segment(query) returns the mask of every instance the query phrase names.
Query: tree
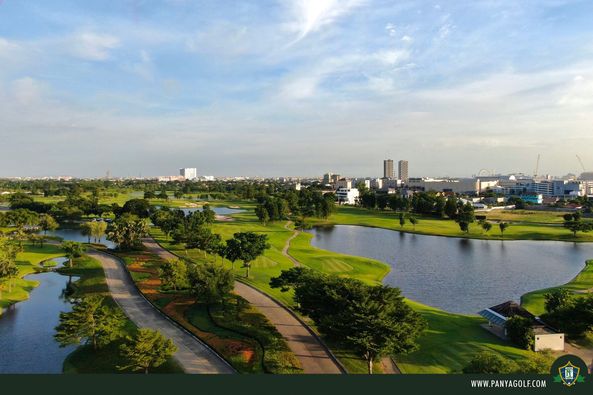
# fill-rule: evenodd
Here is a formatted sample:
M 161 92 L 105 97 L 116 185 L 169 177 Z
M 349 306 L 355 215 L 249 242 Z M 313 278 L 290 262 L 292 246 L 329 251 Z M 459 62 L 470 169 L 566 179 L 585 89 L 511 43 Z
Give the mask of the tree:
M 483 230 L 487 233 L 491 230 L 493 225 L 489 222 L 485 221 L 483 221 L 481 225 Z
M 532 322 L 527 318 L 519 316 L 513 316 L 506 321 L 505 326 L 508 337 L 510 341 L 514 343 L 518 346 L 524 349 L 532 349 L 534 342 L 534 332 L 532 326 Z
M 179 259 L 170 259 L 163 263 L 159 268 L 159 277 L 161 281 L 163 289 L 172 289 L 176 291 L 188 287 L 188 272 L 186 263 Z
M 238 259 L 243 261 L 243 267 L 246 268 L 246 277 L 249 277 L 251 262 L 263 254 L 266 249 L 270 248 L 270 245 L 267 243 L 268 237 L 267 235 L 259 235 L 253 232 L 238 232 L 233 235 L 233 238 L 227 241 L 227 258 L 233 262 Z
M 39 222 L 38 224 L 41 230 L 43 230 L 46 235 L 48 230 L 49 231 L 56 230 L 59 226 L 58 222 L 50 215 L 48 214 L 42 214 L 39 218 Z
M 167 200 L 168 200 L 168 196 L 166 191 L 164 190 L 162 190 L 157 196 L 158 199 Z
M 474 209 L 471 203 L 468 202 L 460 207 L 455 219 L 456 222 L 458 223 L 461 230 L 466 233 L 469 233 L 469 225 L 474 222 L 475 222 L 475 218 Z
M 150 211 L 151 209 L 149 200 L 144 199 L 131 199 L 126 202 L 123 207 L 119 210 L 121 215 L 125 214 L 129 214 L 134 215 L 140 218 L 148 218 L 150 215 Z
M 189 272 L 189 283 L 190 291 L 199 301 L 203 301 L 208 304 L 223 302 L 234 288 L 234 278 L 231 270 L 225 269 L 224 267 L 210 263 L 194 265 Z
M 20 248 L 8 238 L 0 235 L 0 299 L 2 295 L 2 287 L 4 282 L 8 281 L 8 291 L 11 292 L 12 280 L 19 272 L 16 262 L 16 258 Z
M 369 286 L 358 280 L 325 275 L 303 267 L 296 267 L 282 272 L 280 276 L 271 279 L 270 284 L 271 288 L 280 288 L 283 293 L 294 288 L 294 298 L 297 303 L 299 311 L 312 319 L 319 331 L 330 339 L 354 350 L 366 360 L 369 372 L 372 373 L 374 361 L 380 356 L 395 353 L 404 353 L 412 351 L 417 348 L 415 341 L 426 326 L 424 319 L 407 305 L 398 289 L 385 286 Z
M 458 204 L 457 200 L 458 199 L 453 196 L 449 196 L 445 204 L 444 211 L 444 213 L 451 219 L 455 219 L 458 211 Z
M 123 358 L 127 361 L 127 365 L 117 367 L 122 370 L 144 371 L 146 375 L 151 368 L 160 366 L 168 360 L 177 350 L 177 348 L 172 340 L 165 338 L 160 332 L 145 328 L 140 328 L 134 337 L 127 337 L 127 343 L 121 345 L 120 350 Z
M 402 229 L 406 222 L 406 221 L 404 213 L 403 212 L 399 214 L 399 224 Z
M 509 227 L 509 224 L 505 222 L 500 222 L 499 224 L 499 228 L 501 233 L 501 237 L 504 238 L 504 234 L 505 230 Z
M 484 351 L 475 355 L 471 361 L 463 369 L 463 373 L 470 374 L 509 374 L 514 373 L 518 370 L 518 366 L 514 361 L 505 358 L 499 354 L 489 351 Z
M 562 288 L 558 288 L 544 294 L 545 304 L 545 310 L 549 313 L 554 311 L 558 309 L 566 307 L 570 305 L 572 301 L 572 295 L 570 291 L 566 289 Z
M 142 245 L 142 238 L 148 234 L 148 225 L 145 219 L 142 219 L 132 215 L 124 215 L 109 225 L 107 229 L 107 239 L 114 242 L 120 250 L 140 249 Z
M 411 215 L 410 215 L 408 219 L 409 221 L 413 226 L 414 232 L 419 221 L 418 220 L 415 216 Z
M 102 238 L 105 234 L 108 227 L 107 223 L 103 221 L 94 221 L 92 222 L 91 223 L 91 235 L 96 243 L 98 242 L 100 243 Z
M 61 243 L 61 248 L 64 252 L 65 257 L 69 259 L 69 267 L 73 267 L 73 259 L 83 256 L 82 255 L 85 251 L 85 247 L 80 243 L 72 241 L 65 241 Z
M 564 217 L 565 222 L 564 223 L 564 227 L 570 230 L 575 238 L 577 237 L 577 233 L 581 232 L 585 233 L 593 230 L 593 223 L 583 222 L 582 219 L 582 213 L 578 211 L 572 214 L 565 214 Z
M 148 200 L 150 199 L 154 199 L 156 198 L 156 194 L 152 190 L 148 190 L 144 192 L 144 199 Z
M 260 221 L 265 227 L 270 220 L 270 216 L 267 209 L 262 205 L 258 205 L 255 209 L 256 215 Z
M 125 327 L 125 318 L 121 311 L 104 305 L 104 297 L 97 295 L 84 297 L 79 301 L 74 303 L 72 311 L 65 313 L 60 313 L 60 323 L 56 328 L 55 340 L 59 342 L 61 347 L 73 344 L 78 344 L 84 341 L 92 344 L 95 350 L 108 344 L 122 336 L 124 325 Z
M 369 289 L 364 288 L 363 294 L 359 299 L 347 304 L 345 311 L 341 314 L 342 322 L 348 329 L 345 334 L 346 343 L 367 361 L 368 374 L 373 374 L 373 363 L 379 358 L 386 355 L 407 353 L 414 350 L 418 347 L 415 341 L 425 327 L 425 321 L 405 303 L 398 290 L 386 287 L 376 287 Z
M 92 231 L 92 227 L 91 222 L 85 222 L 80 225 L 81 234 L 87 237 L 87 240 L 89 244 L 91 243 Z

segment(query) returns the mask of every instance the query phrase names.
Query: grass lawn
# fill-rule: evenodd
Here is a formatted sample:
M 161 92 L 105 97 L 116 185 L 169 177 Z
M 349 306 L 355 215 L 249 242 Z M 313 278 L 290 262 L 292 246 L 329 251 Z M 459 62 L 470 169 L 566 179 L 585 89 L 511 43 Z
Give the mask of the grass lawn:
M 12 304 L 28 299 L 30 291 L 38 286 L 39 282 L 25 279 L 23 277 L 29 274 L 35 273 L 40 268 L 39 264 L 44 261 L 64 255 L 57 245 L 46 244 L 42 247 L 34 246 L 30 243 L 23 243 L 24 251 L 17 254 L 17 266 L 19 270 L 18 277 L 10 280 L 10 288 L 8 283 L 2 284 L 2 290 L 0 298 L 0 315 L 2 310 Z
M 537 316 L 542 314 L 545 312 L 544 303 L 545 302 L 544 295 L 549 292 L 555 289 L 566 289 L 573 292 L 583 291 L 593 289 L 593 260 L 588 260 L 584 269 L 571 281 L 565 285 L 534 291 L 526 294 L 521 297 L 521 305 L 533 314 Z
M 449 219 L 440 219 L 432 217 L 417 216 L 419 221 L 415 228 L 407 222 L 402 228 L 399 224 L 399 214 L 392 211 L 369 210 L 356 207 L 342 206 L 337 208 L 336 212 L 328 220 L 308 219 L 312 225 L 329 225 L 340 224 L 376 227 L 421 234 L 498 240 L 502 238 L 499 230 L 495 223 L 490 232 L 484 233 L 477 223 L 471 224 L 469 234 L 460 231 L 458 224 Z M 504 233 L 504 239 L 515 240 L 548 240 L 588 242 L 593 242 L 593 233 L 579 233 L 575 239 L 569 230 L 562 227 L 561 213 L 555 212 L 531 212 L 519 209 L 516 213 L 510 211 L 487 213 L 487 218 L 492 221 L 503 219 L 511 224 Z
M 424 373 L 428 374 L 441 373 L 461 373 L 461 369 L 471 360 L 476 353 L 487 350 L 499 353 L 508 358 L 519 360 L 525 358 L 533 352 L 515 347 L 491 334 L 480 326 L 485 320 L 478 316 L 463 315 L 451 313 L 408 300 L 408 302 L 414 310 L 420 313 L 428 321 L 428 328 L 419 340 L 419 350 L 410 354 L 395 356 L 397 364 L 403 373 Z
M 124 340 L 119 340 L 95 351 L 91 345 L 81 345 L 66 358 L 63 365 L 63 373 L 132 373 L 129 371 L 121 371 L 116 367 L 126 364 L 120 356 L 119 348 Z M 58 270 L 61 274 L 79 277 L 71 286 L 72 297 L 79 297 L 91 295 L 105 295 L 105 304 L 111 307 L 120 309 L 111 297 L 106 283 L 103 269 L 99 262 L 85 255 L 75 260 L 74 268 L 63 268 Z M 164 364 L 152 370 L 151 373 L 183 373 L 182 369 L 172 357 Z M 126 319 L 125 331 L 126 335 L 133 335 L 137 329 L 133 322 Z

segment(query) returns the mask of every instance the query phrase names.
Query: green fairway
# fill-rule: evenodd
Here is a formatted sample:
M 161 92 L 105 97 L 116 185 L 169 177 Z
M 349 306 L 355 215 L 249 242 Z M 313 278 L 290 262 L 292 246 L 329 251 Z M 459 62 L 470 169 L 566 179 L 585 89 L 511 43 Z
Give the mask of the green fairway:
M 531 352 L 517 348 L 491 334 L 479 326 L 485 322 L 481 317 L 450 313 L 411 301 L 407 302 L 428 321 L 429 328 L 419 340 L 420 348 L 415 353 L 394 357 L 403 373 L 450 373 L 459 372 L 475 354 L 485 350 L 497 352 L 508 358 L 519 360 L 529 356 Z M 271 223 L 266 226 L 261 225 L 253 212 L 253 204 L 243 202 L 236 203 L 249 211 L 233 215 L 234 222 L 217 222 L 214 226 L 214 231 L 229 239 L 234 232 L 249 231 L 269 234 L 272 249 L 256 261 L 249 282 L 266 292 L 281 299 L 289 306 L 293 306 L 292 295 L 268 288 L 269 279 L 294 265 L 280 252 L 292 232 L 284 228 L 285 222 Z M 356 278 L 370 284 L 379 284 L 389 271 L 389 267 L 384 263 L 371 259 L 340 254 L 316 248 L 310 245 L 312 235 L 302 233 L 292 240 L 288 253 L 303 264 L 324 273 Z M 380 227 L 399 230 L 396 213 L 373 211 L 349 207 L 341 207 L 328 221 L 310 219 L 313 224 L 347 224 Z M 547 232 L 560 238 L 572 235 L 562 227 L 538 224 L 520 225 L 513 224 L 505 234 L 505 238 L 545 238 Z M 463 236 L 455 222 L 430 218 L 421 218 L 415 233 L 440 234 L 451 236 Z M 363 360 L 342 349 L 338 345 L 330 344 L 334 352 L 351 373 L 366 373 L 366 366 Z M 164 246 L 181 255 L 185 255 L 200 260 L 204 259 L 203 253 L 195 250 L 185 251 L 182 247 L 169 244 L 157 228 L 152 232 Z M 545 221 L 552 223 L 557 220 L 540 213 L 531 217 L 530 213 L 522 212 L 514 219 Z M 482 235 L 477 225 L 473 225 L 470 237 L 499 238 L 494 228 L 489 236 Z M 530 237 L 526 232 L 537 228 L 536 237 Z M 413 231 L 412 226 L 407 224 L 403 230 Z M 243 270 L 236 268 L 237 275 L 243 275 Z
M 404 373 L 422 373 L 426 374 L 443 373 L 461 373 L 461 369 L 470 361 L 475 354 L 485 350 L 499 353 L 506 357 L 519 360 L 528 356 L 533 352 L 515 347 L 493 335 L 479 325 L 487 322 L 481 317 L 450 313 L 415 302 L 408 300 L 411 307 L 422 315 L 428 321 L 428 328 L 418 341 L 420 347 L 418 351 L 406 355 L 394 356 L 398 366 Z
M 555 287 L 534 291 L 523 295 L 521 299 L 521 305 L 535 315 L 540 315 L 545 312 L 544 303 L 545 302 L 544 295 L 549 292 L 555 289 L 566 289 L 572 292 L 580 292 L 589 290 L 593 290 L 593 260 L 588 260 L 585 267 L 573 280 L 566 284 Z
M 35 273 L 40 268 L 39 264 L 44 261 L 64 255 L 58 246 L 50 244 L 46 244 L 42 247 L 34 246 L 30 243 L 24 243 L 23 248 L 25 250 L 17 255 L 17 264 L 19 271 L 18 277 L 10 280 L 10 288 L 8 282 L 2 285 L 2 290 L 0 298 L 0 314 L 2 314 L 2 310 L 12 304 L 28 299 L 30 291 L 39 285 L 37 281 L 24 279 L 23 277 L 29 274 Z
M 454 220 L 422 216 L 417 216 L 419 223 L 414 227 L 408 222 L 401 228 L 399 224 L 399 213 L 391 211 L 368 210 L 362 208 L 347 206 L 337 207 L 336 213 L 326 220 L 314 219 L 308 219 L 312 225 L 333 225 L 338 224 L 366 226 L 383 228 L 419 234 L 499 240 L 503 238 L 496 224 L 486 234 L 477 223 L 471 224 L 469 233 L 462 232 Z M 579 233 L 575 239 L 571 232 L 562 226 L 561 213 L 553 212 L 538 212 L 534 213 L 520 210 L 516 213 L 511 211 L 486 213 L 488 220 L 495 221 L 502 219 L 511 224 L 504 233 L 504 239 L 515 240 L 556 240 L 560 241 L 593 242 L 593 233 Z

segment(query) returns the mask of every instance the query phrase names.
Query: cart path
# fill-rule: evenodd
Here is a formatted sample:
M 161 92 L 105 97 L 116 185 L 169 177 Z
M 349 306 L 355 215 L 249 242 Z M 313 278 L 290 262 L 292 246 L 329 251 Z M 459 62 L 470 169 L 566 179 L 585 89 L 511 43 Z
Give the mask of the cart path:
M 263 293 L 245 284 L 236 281 L 234 290 L 237 294 L 245 299 L 269 320 L 286 340 L 288 346 L 298 359 L 305 373 L 318 374 L 339 374 L 343 372 L 317 337 L 312 334 L 307 326 L 299 320 L 285 307 Z M 162 247 L 151 238 L 146 238 L 143 242 L 148 251 L 157 255 L 164 259 L 172 259 L 177 257 Z
M 141 295 L 124 267 L 122 261 L 111 255 L 95 250 L 90 250 L 86 253 L 100 262 L 104 270 L 108 287 L 112 297 L 125 313 L 129 319 L 135 323 L 139 328 L 147 328 L 158 330 L 173 341 L 178 349 L 174 356 L 186 373 L 197 374 L 226 374 L 236 372 L 229 364 L 195 337 L 181 329 L 170 321 Z
M 294 266 L 302 266 L 302 264 L 295 258 L 289 254 L 288 249 L 289 251 L 291 241 L 295 238 L 300 234 L 299 230 L 294 229 L 292 234 L 287 240 L 283 248 L 282 253 L 285 256 L 293 262 Z M 290 231 L 290 227 L 291 221 L 289 221 L 285 224 L 284 228 Z

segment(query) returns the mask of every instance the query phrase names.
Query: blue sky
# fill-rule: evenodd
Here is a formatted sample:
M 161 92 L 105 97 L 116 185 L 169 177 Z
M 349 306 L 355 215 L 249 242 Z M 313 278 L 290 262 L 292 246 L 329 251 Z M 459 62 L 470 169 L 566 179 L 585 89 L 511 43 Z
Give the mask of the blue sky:
M 96 2 L 0 0 L 0 176 L 37 176 L 50 175 L 101 176 L 107 169 L 119 176 L 174 174 L 179 167 L 197 167 L 202 175 L 317 175 L 330 170 L 353 176 L 380 175 L 384 157 L 409 159 L 411 175 L 459 176 L 475 174 L 481 169 L 532 173 L 538 153 L 542 153 L 541 171 L 560 175 L 581 170 L 574 154 L 580 154 L 591 171 L 593 162 L 593 110 L 593 4 L 589 1 L 548 0 L 502 1 L 274 0 L 245 1 L 125 0 Z

